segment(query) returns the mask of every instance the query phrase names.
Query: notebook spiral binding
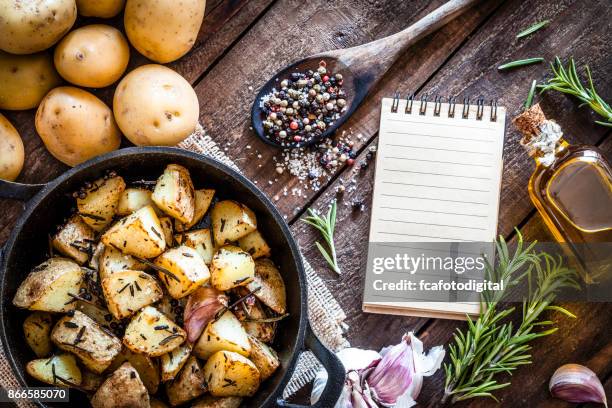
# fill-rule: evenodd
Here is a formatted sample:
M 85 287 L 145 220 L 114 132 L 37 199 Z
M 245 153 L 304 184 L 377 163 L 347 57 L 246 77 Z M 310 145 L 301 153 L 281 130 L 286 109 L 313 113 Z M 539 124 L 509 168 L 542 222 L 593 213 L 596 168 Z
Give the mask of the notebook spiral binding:
M 427 94 L 422 94 L 418 102 L 418 115 L 424 115 L 427 113 L 428 105 L 433 102 L 433 112 L 434 116 L 440 116 L 442 105 L 444 102 L 444 97 L 436 94 L 432 102 Z M 482 120 L 484 115 L 485 99 L 481 97 L 476 100 L 475 105 L 477 107 L 476 114 L 476 120 Z M 456 97 L 450 96 L 447 101 L 448 105 L 447 117 L 454 118 L 457 104 Z M 470 98 L 464 97 L 462 105 L 461 118 L 465 119 L 469 119 L 470 108 L 471 106 Z M 405 114 L 412 114 L 416 95 L 412 94 L 405 99 L 406 101 Z M 491 108 L 489 119 L 493 122 L 497 122 L 497 100 L 491 99 L 489 104 Z M 399 103 L 401 98 L 399 92 L 395 92 L 392 105 L 390 112 L 397 113 L 399 107 Z

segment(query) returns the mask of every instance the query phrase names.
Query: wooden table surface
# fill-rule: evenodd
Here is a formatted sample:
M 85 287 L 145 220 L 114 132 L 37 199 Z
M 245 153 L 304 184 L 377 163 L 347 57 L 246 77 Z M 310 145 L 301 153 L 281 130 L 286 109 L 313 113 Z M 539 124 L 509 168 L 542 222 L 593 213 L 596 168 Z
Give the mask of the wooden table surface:
M 281 67 L 304 56 L 324 50 L 354 46 L 395 33 L 442 4 L 444 0 L 348 0 L 326 1 L 279 0 L 208 0 L 205 20 L 194 48 L 185 57 L 169 65 L 192 83 L 199 97 L 201 123 L 234 161 L 269 197 L 280 196 L 276 203 L 289 224 L 305 255 L 322 276 L 346 312 L 349 329 L 347 336 L 353 346 L 376 349 L 397 341 L 405 331 L 414 330 L 428 347 L 448 342 L 457 327 L 463 328 L 466 323 L 422 318 L 398 317 L 361 313 L 361 305 L 374 165 L 360 171 L 357 166 L 340 168 L 317 190 L 303 188 L 289 175 L 276 176 L 272 158 L 280 152 L 260 142 L 249 128 L 249 112 L 256 90 Z M 420 41 L 401 57 L 341 130 L 353 135 L 358 154 L 357 165 L 364 159 L 370 146 L 376 146 L 380 101 L 394 92 L 496 98 L 512 117 L 519 112 L 532 79 L 544 80 L 549 66 L 541 64 L 501 73 L 495 67 L 510 60 L 539 56 L 548 59 L 573 56 L 582 64 L 587 63 L 592 68 L 595 83 L 604 99 L 612 100 L 612 50 L 612 10 L 610 0 L 486 0 L 436 33 Z M 504 407 L 532 406 L 545 407 L 571 406 L 550 398 L 546 387 L 551 374 L 561 364 L 573 362 L 586 364 L 599 375 L 612 399 L 612 309 L 609 304 L 572 304 L 567 306 L 579 319 L 558 318 L 559 333 L 534 342 L 532 365 L 519 369 L 512 378 L 512 386 L 497 393 Z M 517 131 L 507 124 L 498 234 L 513 240 L 516 225 L 527 239 L 552 240 L 527 195 L 527 181 L 535 166 L 519 144 Z M 612 159 L 612 138 L 608 129 L 593 124 L 594 115 L 565 96 L 551 94 L 540 98 L 546 114 L 560 123 L 569 142 L 597 145 Z M 340 196 L 336 240 L 343 275 L 338 277 L 329 271 L 313 243 L 319 237 L 301 221 L 306 207 L 325 208 L 336 195 L 336 186 L 357 184 Z M 19 130 L 26 144 L 26 163 L 20 182 L 48 182 L 68 168 L 47 153 L 34 128 L 34 111 L 3 112 Z M 23 207 L 19 202 L 0 200 L 0 243 L 6 240 Z M 426 379 L 419 406 L 437 407 L 444 380 L 442 369 L 434 377 Z M 552 20 L 548 28 L 523 40 L 514 38 L 518 31 L 546 18 Z M 466 407 L 494 406 L 494 401 L 479 399 L 457 405 Z M 113 88 L 94 91 L 107 103 L 111 103 Z M 131 68 L 148 62 L 132 49 Z M 350 205 L 351 200 L 363 200 L 365 211 L 355 211 Z M 121 17 L 111 20 L 111 25 L 121 26 Z M 94 21 L 78 19 L 80 25 Z

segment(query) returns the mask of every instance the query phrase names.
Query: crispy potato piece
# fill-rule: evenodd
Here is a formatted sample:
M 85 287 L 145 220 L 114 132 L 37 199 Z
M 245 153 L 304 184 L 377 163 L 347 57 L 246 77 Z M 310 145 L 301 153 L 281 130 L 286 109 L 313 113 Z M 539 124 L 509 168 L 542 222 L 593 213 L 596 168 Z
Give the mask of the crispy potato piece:
M 103 328 L 95 321 L 80 311 L 74 311 L 72 316 L 68 315 L 64 316 L 57 322 L 52 331 L 51 336 L 52 341 L 61 349 L 75 354 L 83 363 L 88 368 L 92 371 L 99 374 L 103 372 L 111 363 L 121 350 L 121 343 L 119 339 Z
M 114 371 L 127 361 L 138 373 L 141 380 L 150 394 L 155 394 L 157 391 L 159 386 L 160 380 L 159 368 L 156 360 L 143 354 L 134 353 L 126 347 L 123 347 L 120 353 L 113 361 L 108 370 L 110 371 Z
M 85 263 L 89 260 L 89 252 L 92 251 L 92 247 L 95 237 L 95 232 L 83 221 L 81 217 L 77 215 L 73 215 L 61 228 L 54 236 L 52 240 L 52 244 L 55 249 L 63 255 L 71 258 L 81 265 Z
M 108 246 L 113 246 L 125 254 L 134 255 L 143 258 L 152 258 L 161 254 L 166 249 L 166 244 L 158 217 L 151 206 L 147 206 L 122 219 L 105 232 L 101 239 L 104 244 Z
M 99 258 L 99 278 L 102 280 L 115 272 L 126 270 L 144 270 L 148 267 L 137 260 L 133 256 L 125 254 L 111 246 L 105 246 L 104 250 Z
M 251 353 L 249 358 L 255 365 L 260 373 L 261 381 L 264 381 L 272 375 L 277 370 L 280 365 L 280 361 L 276 352 L 276 351 L 253 336 L 249 336 L 249 340 L 251 347 Z
M 115 216 L 119 200 L 126 187 L 126 185 L 122 177 L 118 176 L 101 178 L 92 183 L 90 187 L 85 189 L 85 198 L 77 198 L 77 207 L 80 215 L 85 223 L 89 225 L 94 231 L 102 231 L 112 220 Z
M 271 254 L 271 249 L 266 242 L 259 231 L 256 230 L 248 234 L 238 240 L 238 244 L 243 250 L 247 252 L 255 259 L 262 257 L 269 257 Z
M 159 219 L 162 228 L 162 232 L 164 236 L 167 246 L 172 246 L 174 238 L 173 235 L 173 222 L 171 218 L 169 217 L 160 217 Z
M 92 408 L 150 408 L 149 395 L 136 370 L 131 366 L 129 362 L 125 362 L 109 377 L 105 380 L 91 399 Z
M 131 350 L 136 353 L 142 353 L 152 357 L 160 356 L 180 346 L 186 338 L 186 332 L 167 317 L 152 306 L 146 306 L 130 322 L 126 329 L 123 343 Z
M 203 396 L 196 401 L 192 404 L 191 408 L 239 408 L 242 402 L 242 397 L 215 397 L 208 394 Z
M 194 216 L 191 222 L 184 224 L 177 220 L 175 223 L 176 231 L 181 232 L 187 231 L 197 224 L 205 215 L 209 208 L 215 193 L 215 190 L 211 189 L 203 189 L 199 190 L 196 190 L 194 197 L 195 203 Z
M 227 243 L 235 241 L 257 229 L 256 217 L 252 210 L 242 204 L 232 200 L 224 200 L 215 204 L 211 212 L 211 218 L 212 222 L 213 234 L 216 246 L 221 246 Z
M 174 164 L 170 164 L 166 168 L 158 180 L 152 195 L 152 199 L 159 209 L 183 223 L 191 223 L 195 214 L 195 194 L 193 184 L 188 170 L 182 166 Z
M 99 271 L 100 267 L 99 262 L 100 258 L 104 251 L 106 247 L 105 246 L 102 242 L 98 241 L 95 245 L 93 251 L 88 264 L 90 268 L 96 270 L 94 271 Z
M 25 319 L 23 323 L 23 328 L 25 335 L 26 341 L 38 358 L 46 357 L 50 355 L 52 351 L 52 343 L 50 337 L 51 330 L 53 326 L 53 323 L 51 314 L 44 312 L 34 312 Z
M 230 351 L 223 350 L 216 353 L 209 358 L 204 367 L 204 374 L 211 394 L 216 397 L 239 396 L 245 397 L 254 395 L 258 388 L 260 383 L 260 375 L 258 370 L 254 364 L 247 358 L 240 354 Z
M 75 309 L 83 313 L 89 317 L 97 323 L 102 327 L 107 330 L 112 331 L 112 326 L 122 323 L 114 317 L 106 307 L 101 305 L 96 302 L 92 302 L 78 301 Z
M 116 272 L 102 280 L 102 287 L 109 310 L 115 318 L 120 320 L 129 317 L 142 308 L 156 302 L 162 298 L 163 294 L 162 290 L 156 279 L 152 276 L 142 271 L 138 271 L 124 270 L 126 271 Z
M 194 249 L 198 252 L 206 264 L 207 265 L 211 265 L 214 249 L 210 229 L 198 229 L 200 230 L 195 230 L 185 233 L 175 235 L 175 240 L 180 244 L 185 245 Z
M 127 188 L 121 195 L 117 208 L 117 215 L 122 216 L 126 216 L 146 206 L 151 206 L 155 209 L 156 208 L 152 199 L 152 191 L 140 188 Z M 155 211 L 160 215 L 162 213 Z
M 161 381 L 164 382 L 174 379 L 185 363 L 191 354 L 192 346 L 187 342 L 177 348 L 165 354 L 160 357 L 161 369 Z
M 78 293 L 83 281 L 84 273 L 77 263 L 71 260 L 64 258 L 52 258 L 33 269 L 19 287 L 13 300 L 13 304 L 18 307 L 27 309 L 54 312 L 64 312 L 74 309 L 75 304 L 71 295 Z
M 245 356 L 249 356 L 251 349 L 247 334 L 235 315 L 231 311 L 227 311 L 217 320 L 209 323 L 195 345 L 193 352 L 196 356 L 205 360 L 218 351 L 223 350 L 233 351 L 241 354 Z
M 255 262 L 255 276 L 253 280 L 246 285 L 249 290 L 254 290 L 258 287 L 262 288 L 255 293 L 256 297 L 278 314 L 284 314 L 286 311 L 286 291 L 284 282 L 279 271 L 270 259 L 260 259 Z
M 54 355 L 49 358 L 36 359 L 29 362 L 26 367 L 27 373 L 39 381 L 56 386 L 64 387 L 68 387 L 72 384 L 79 386 L 82 381 L 82 375 L 74 356 L 63 352 L 62 354 Z
M 103 376 L 92 372 L 86 369 L 81 370 L 82 378 L 81 385 L 81 389 L 88 392 L 95 392 L 100 386 L 104 380 Z
M 210 278 L 210 273 L 206 265 L 201 257 L 196 250 L 184 245 L 168 250 L 154 260 L 155 264 L 166 269 L 176 276 L 176 279 L 164 273 L 158 271 L 159 277 L 165 284 L 170 295 L 176 299 L 182 298 L 189 295 L 199 287 L 205 284 Z
M 247 285 L 255 276 L 255 264 L 251 256 L 238 247 L 228 245 L 220 248 L 213 257 L 211 264 L 211 282 L 212 286 L 221 291 L 225 291 L 235 287 Z
M 274 339 L 276 328 L 276 323 L 269 323 L 250 321 L 248 320 L 264 319 L 268 317 L 264 311 L 261 303 L 258 300 L 251 305 L 243 304 L 246 309 L 246 311 L 240 308 L 236 309 L 236 315 L 247 333 L 265 343 L 271 343 Z M 244 294 L 248 293 L 248 289 L 244 288 Z
M 203 370 L 198 361 L 194 356 L 190 356 L 176 379 L 173 381 L 166 383 L 166 391 L 170 405 L 175 406 L 179 405 L 198 397 L 206 392 L 206 383 Z

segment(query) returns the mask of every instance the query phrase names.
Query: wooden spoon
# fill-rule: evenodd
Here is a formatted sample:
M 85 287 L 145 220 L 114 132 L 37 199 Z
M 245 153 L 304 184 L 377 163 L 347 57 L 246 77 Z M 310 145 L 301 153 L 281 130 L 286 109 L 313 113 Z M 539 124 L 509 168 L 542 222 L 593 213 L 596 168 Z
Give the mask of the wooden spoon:
M 257 95 L 251 111 L 253 128 L 259 137 L 268 144 L 281 148 L 290 148 L 307 146 L 315 143 L 333 134 L 339 126 L 343 124 L 357 108 L 374 84 L 380 79 L 403 52 L 417 41 L 435 31 L 481 0 L 451 0 L 446 3 L 404 30 L 390 36 L 365 44 L 355 47 L 324 52 L 307 57 L 292 64 L 279 71 L 262 87 Z M 327 69 L 334 73 L 339 73 L 343 75 L 343 88 L 348 96 L 345 112 L 330 126 L 321 135 L 306 142 L 287 141 L 281 144 L 274 139 L 268 137 L 264 132 L 263 122 L 266 118 L 261 106 L 262 98 L 278 86 L 281 79 L 289 78 L 291 73 L 317 69 L 320 61 L 326 61 Z

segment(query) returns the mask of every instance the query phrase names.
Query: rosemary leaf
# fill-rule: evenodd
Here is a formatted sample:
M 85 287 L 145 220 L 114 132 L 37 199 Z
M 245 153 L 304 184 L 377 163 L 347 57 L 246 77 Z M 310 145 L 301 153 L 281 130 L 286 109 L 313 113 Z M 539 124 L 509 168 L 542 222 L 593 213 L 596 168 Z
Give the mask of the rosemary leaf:
M 525 102 L 524 107 L 526 110 L 530 108 L 531 107 L 533 103 L 533 99 L 536 88 L 537 82 L 536 80 L 533 80 L 527 98 Z
M 499 66 L 497 70 L 505 70 L 514 68 L 543 62 L 545 58 L 539 57 L 534 57 L 536 58 L 531 58 L 513 61 L 507 63 Z
M 302 221 L 317 229 L 321 234 L 325 241 L 329 250 L 327 250 L 318 242 L 315 243 L 320 252 L 333 271 L 340 275 L 341 271 L 338 264 L 334 241 L 334 232 L 336 223 L 337 203 L 333 200 L 331 207 L 325 216 L 321 216 L 311 209 L 308 209 L 308 216 Z
M 537 31 L 546 26 L 550 23 L 550 20 L 545 20 L 543 21 L 535 24 L 522 31 L 518 34 L 517 34 L 516 38 L 522 38 Z

